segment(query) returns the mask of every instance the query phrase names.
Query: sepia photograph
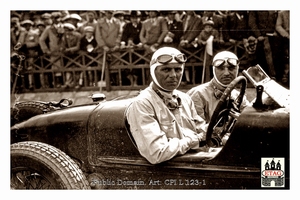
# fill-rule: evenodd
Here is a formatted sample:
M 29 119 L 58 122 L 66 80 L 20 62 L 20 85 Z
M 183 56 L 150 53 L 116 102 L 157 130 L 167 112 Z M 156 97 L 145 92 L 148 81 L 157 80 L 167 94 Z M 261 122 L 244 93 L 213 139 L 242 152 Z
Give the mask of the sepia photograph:
M 51 7 L 9 6 L 10 40 L 10 81 L 9 94 L 10 110 L 9 133 L 4 145 L 9 144 L 8 157 L 9 181 L 4 184 L 12 194 L 16 190 L 207 190 L 246 190 L 291 191 L 291 150 L 290 107 L 291 103 L 290 48 L 290 9 L 265 5 L 254 9 L 250 7 L 216 6 L 169 7 L 165 4 L 139 7 L 127 5 L 102 6 L 96 2 L 97 6 L 85 7 L 64 5 Z

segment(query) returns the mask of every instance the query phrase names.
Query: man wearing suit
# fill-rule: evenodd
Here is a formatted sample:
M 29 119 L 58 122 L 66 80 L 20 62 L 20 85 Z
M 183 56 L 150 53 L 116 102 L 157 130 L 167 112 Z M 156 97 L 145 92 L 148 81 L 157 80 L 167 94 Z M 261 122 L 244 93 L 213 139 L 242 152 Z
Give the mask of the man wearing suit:
M 97 15 L 95 11 L 90 11 L 92 10 L 88 11 L 87 12 L 86 14 L 87 20 L 83 22 L 82 26 L 79 27 L 79 30 L 82 35 L 86 34 L 85 33 L 84 28 L 88 26 L 90 26 L 94 28 L 95 31 L 97 24 L 97 19 L 96 21 Z
M 71 58 L 72 60 L 67 60 L 67 62 L 63 65 L 69 68 L 74 68 L 79 67 L 75 64 L 73 64 L 73 58 L 74 59 L 78 56 L 78 52 L 80 48 L 80 40 L 82 36 L 79 32 L 76 31 L 76 27 L 73 24 L 69 23 L 65 23 L 63 24 L 64 28 L 64 34 L 62 38 L 62 47 L 63 47 L 62 51 L 67 57 Z M 79 87 L 78 83 L 79 84 L 77 80 L 74 80 L 79 77 L 74 77 L 72 76 L 72 72 L 66 72 L 66 76 L 64 85 L 62 85 L 62 88 L 67 88 L 75 86 L 76 89 L 80 88 Z M 77 72 L 76 75 L 78 75 Z
M 122 39 L 121 41 L 125 42 L 125 45 L 132 46 L 138 45 L 140 43 L 140 39 L 139 36 L 142 26 L 142 24 L 140 20 L 140 12 L 138 11 L 131 11 L 130 16 L 130 22 L 126 24 L 125 24 L 123 33 L 122 34 Z
M 180 40 L 180 46 L 184 48 L 189 48 L 193 46 L 190 43 L 200 34 L 202 27 L 202 21 L 201 16 L 197 15 L 196 14 L 194 11 L 186 11 L 186 14 L 183 19 L 183 34 Z
M 214 11 L 205 11 L 203 12 L 202 21 L 203 26 L 205 24 L 203 23 L 209 20 L 212 20 L 214 23 L 214 29 L 215 29 L 219 32 L 220 38 L 219 37 L 220 43 L 220 44 L 224 44 L 223 34 L 224 20 L 224 19 L 226 15 L 220 15 L 218 14 Z
M 183 25 L 183 34 L 181 38 L 180 39 L 179 47 L 186 49 L 190 49 L 191 52 L 193 52 L 195 48 L 192 44 L 192 43 L 194 40 L 200 33 L 202 29 L 202 20 L 200 15 L 198 15 L 193 11 L 186 11 L 186 13 L 184 16 L 182 21 Z M 191 70 L 187 67 L 185 69 L 185 76 L 183 76 L 182 84 L 183 82 L 183 84 L 190 83 L 191 83 L 191 79 L 190 78 L 191 74 Z
M 122 35 L 122 39 L 121 41 L 125 43 L 126 46 L 130 48 L 135 47 L 141 47 L 142 45 L 139 36 L 142 26 L 142 24 L 140 20 L 141 15 L 141 11 L 131 11 L 130 16 L 130 22 L 126 24 L 125 23 L 124 29 Z M 140 69 L 125 69 L 124 72 L 124 77 L 122 76 L 123 79 L 122 82 L 125 86 L 125 84 L 135 85 L 142 84 L 142 70 Z M 134 61 L 140 58 L 136 55 L 132 53 L 132 60 Z M 137 49 L 134 51 L 138 52 L 141 51 Z M 129 60 L 129 56 L 124 58 Z M 140 60 L 137 64 L 139 64 Z M 121 48 L 123 48 L 122 45 Z
M 142 28 L 139 36 L 142 43 L 146 51 L 153 52 L 160 46 L 163 41 L 164 38 L 168 32 L 168 29 L 167 24 L 163 16 L 158 16 L 158 11 L 149 11 L 149 19 L 146 19 L 142 24 Z
M 277 17 L 277 11 L 249 11 L 248 25 L 249 25 L 250 30 L 250 34 L 254 36 L 258 41 L 258 45 L 257 47 L 258 51 L 262 52 L 263 53 L 265 58 L 261 58 L 259 62 L 260 66 L 265 66 L 264 62 L 266 62 L 267 69 L 266 67 L 265 69 L 267 73 L 268 73 L 271 78 L 276 79 L 276 73 L 273 60 L 277 58 L 274 56 L 274 52 L 276 56 L 276 44 L 277 43 L 274 43 L 275 36 L 274 31 L 275 33 L 275 28 Z
M 51 25 L 47 26 L 43 33 L 41 35 L 39 39 L 39 42 L 42 52 L 46 55 L 50 57 L 50 61 L 52 65 L 51 69 L 55 70 L 59 70 L 63 65 L 63 64 L 59 58 L 60 58 L 60 54 L 62 53 L 62 39 L 64 32 L 63 26 L 61 22 L 61 13 L 59 12 L 52 12 L 51 14 L 51 18 L 53 22 Z M 60 72 L 56 72 L 55 74 L 55 78 L 53 83 L 55 88 L 60 88 L 63 82 L 62 77 L 62 73 Z
M 142 44 L 145 50 L 145 56 L 148 56 L 150 60 L 150 56 L 152 56 L 153 52 L 157 50 L 161 45 L 164 39 L 168 32 L 168 29 L 166 21 L 164 17 L 160 16 L 158 11 L 152 10 L 153 11 L 149 11 L 149 18 L 142 22 L 142 28 L 139 36 Z M 145 71 L 146 83 L 150 83 L 151 78 L 149 69 Z
M 100 48 L 101 48 L 105 51 L 110 53 L 107 54 L 107 58 L 110 67 L 111 63 L 113 63 L 113 65 L 117 65 L 119 61 L 116 62 L 114 55 L 115 56 L 120 56 L 120 52 L 116 51 L 118 50 L 120 46 L 121 36 L 122 36 L 119 22 L 112 16 L 113 12 L 109 10 L 105 12 L 105 16 L 99 20 L 95 31 L 95 38 Z M 115 85 L 119 85 L 120 84 L 120 80 L 118 80 L 118 71 L 114 70 L 110 70 L 110 72 L 111 84 Z
M 168 28 L 168 33 L 164 39 L 164 46 L 169 46 L 177 48 L 179 44 L 181 36 L 183 35 L 183 26 L 181 21 L 177 21 L 175 18 L 176 11 L 168 11 L 168 13 L 165 19 L 166 19 Z
M 105 11 L 105 16 L 104 18 L 99 20 L 95 31 L 95 37 L 100 47 L 107 51 L 112 50 L 117 50 L 119 47 L 120 42 L 121 38 L 120 25 L 116 19 L 112 17 L 112 11 Z

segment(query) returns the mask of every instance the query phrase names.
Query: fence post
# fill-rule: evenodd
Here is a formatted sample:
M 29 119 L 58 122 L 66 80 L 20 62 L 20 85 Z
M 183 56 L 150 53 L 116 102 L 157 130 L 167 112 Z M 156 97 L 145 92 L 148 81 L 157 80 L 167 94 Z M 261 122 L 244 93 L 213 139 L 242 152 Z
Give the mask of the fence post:
M 103 55 L 102 68 L 101 72 L 100 87 L 100 92 L 102 92 L 102 86 L 103 88 L 102 84 L 103 86 L 104 73 L 107 74 L 106 69 L 105 71 L 106 59 L 106 51 L 103 51 Z M 108 91 L 108 87 L 107 83 L 108 81 L 106 80 L 106 87 Z M 107 79 L 108 76 L 106 74 L 106 79 Z

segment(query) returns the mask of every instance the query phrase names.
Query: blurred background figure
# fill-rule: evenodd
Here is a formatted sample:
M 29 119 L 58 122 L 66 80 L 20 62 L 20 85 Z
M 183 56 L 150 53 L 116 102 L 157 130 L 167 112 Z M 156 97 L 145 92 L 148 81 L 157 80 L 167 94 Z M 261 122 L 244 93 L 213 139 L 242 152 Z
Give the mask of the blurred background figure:
M 279 79 L 284 84 L 288 84 L 289 80 L 289 72 L 290 70 L 289 61 L 290 33 L 290 12 L 287 10 L 281 10 L 283 11 L 279 11 L 278 16 L 276 23 L 276 30 L 279 34 L 280 40 L 281 40 L 280 45 L 281 45 L 280 49 L 282 49 L 281 58 L 284 67 L 282 72 L 282 68 L 278 69 L 279 73 L 277 74 L 282 74 L 281 78 L 280 76 Z
M 202 29 L 202 25 L 203 27 L 201 16 L 196 14 L 195 11 L 186 11 L 186 16 L 185 14 L 182 20 L 183 26 L 183 34 L 180 40 L 180 46 L 183 48 L 191 48 L 193 47 L 191 43 L 200 33 Z
M 75 64 L 74 64 L 72 60 L 74 60 L 78 55 L 78 54 L 80 47 L 81 34 L 80 33 L 76 31 L 76 27 L 73 24 L 69 23 L 65 23 L 63 24 L 64 30 L 64 34 L 62 40 L 62 51 L 67 58 L 69 59 L 65 60 L 64 65 L 67 68 L 74 68 L 79 67 Z M 76 72 L 74 77 L 72 76 L 72 72 L 66 72 L 66 76 L 65 78 L 64 85 L 61 87 L 64 88 L 75 87 L 75 89 L 80 89 L 78 88 L 82 87 L 82 82 L 80 83 L 78 79 L 79 79 L 78 74 L 81 74 L 77 72 Z
M 49 80 L 51 80 L 51 73 L 40 73 L 39 75 L 40 87 L 41 89 L 45 89 L 50 87 L 50 83 Z M 43 20 L 39 20 L 36 22 L 36 26 L 38 33 L 38 37 L 40 40 L 40 37 L 45 30 L 46 26 Z M 38 56 L 42 56 L 43 54 L 43 52 L 41 48 L 40 44 L 38 44 Z M 47 65 L 46 64 L 45 60 L 43 60 L 43 66 Z
M 124 30 L 124 26 L 128 23 L 130 22 L 126 19 L 125 20 L 125 15 L 128 13 L 125 13 L 125 11 L 118 10 L 120 11 L 116 11 L 113 13 L 113 17 L 115 17 L 119 22 L 120 26 L 120 30 L 121 34 L 122 34 Z
M 248 11 L 231 11 L 230 13 L 226 15 L 226 18 L 224 15 L 223 23 L 224 21 L 223 29 L 223 33 L 224 41 L 229 42 L 234 44 L 235 43 L 244 39 L 247 39 L 249 36 L 248 17 Z
M 148 18 L 146 19 L 142 22 L 142 28 L 139 36 L 144 49 L 145 49 L 145 54 L 150 60 L 150 58 L 155 51 L 162 45 L 164 39 L 168 32 L 168 29 L 166 21 L 163 16 L 158 16 L 160 15 L 159 11 L 155 10 L 150 10 L 152 11 L 148 11 Z M 150 83 L 151 79 L 150 74 L 150 72 L 147 68 L 145 71 L 146 83 Z
M 77 13 L 73 13 L 69 14 L 67 12 L 63 18 L 62 16 L 62 22 L 64 23 L 68 23 L 72 24 L 75 28 L 75 32 L 76 31 L 80 33 L 80 28 L 82 19 Z
M 109 66 L 112 67 L 115 65 L 119 65 L 120 62 L 115 58 L 120 56 L 120 52 L 118 52 L 120 45 L 122 35 L 120 31 L 121 30 L 119 21 L 114 18 L 113 15 L 113 11 L 109 10 L 105 10 L 105 16 L 102 18 L 98 20 L 98 23 L 95 32 L 95 37 L 98 44 L 100 48 L 107 52 L 107 56 L 106 56 Z M 110 74 L 108 74 L 110 77 L 110 81 L 112 85 L 119 85 L 121 81 L 118 76 L 118 70 L 116 69 L 109 69 Z
M 45 13 L 41 15 L 41 19 L 44 23 L 46 27 L 50 25 L 52 25 L 53 21 L 52 22 L 52 17 L 50 13 Z
M 199 45 L 201 47 L 206 45 L 207 44 L 207 40 L 212 36 L 213 37 L 213 41 L 214 47 L 218 47 L 220 40 L 220 36 L 218 30 L 214 28 L 214 22 L 211 20 L 206 20 L 203 25 L 203 29 L 200 33 L 195 39 L 192 43 L 194 47 L 194 45 Z
M 202 21 L 203 26 L 205 24 L 203 23 L 209 20 L 212 20 L 214 23 L 214 29 L 216 29 L 218 31 L 219 35 L 219 41 L 220 45 L 223 45 L 224 43 L 223 35 L 224 19 L 223 19 L 227 14 L 228 13 L 220 15 L 217 11 L 205 11 L 203 12 Z
M 121 41 L 125 43 L 125 47 L 126 46 L 130 47 L 141 46 L 141 42 L 139 36 L 142 26 L 142 24 L 140 18 L 141 14 L 140 11 L 131 11 L 130 14 L 130 22 L 126 23 L 124 27 L 124 32 L 123 30 Z
M 95 11 L 87 11 L 86 14 L 86 21 L 82 22 L 82 24 L 79 28 L 79 32 L 82 34 L 84 34 L 85 33 L 84 28 L 88 26 L 90 26 L 94 28 L 95 31 L 97 24 L 97 15 Z
M 183 33 L 183 26 L 182 22 L 177 20 L 175 17 L 177 11 L 169 11 L 168 10 L 167 15 L 165 18 L 167 22 L 168 32 L 169 33 L 165 36 L 163 46 L 168 46 L 177 48 L 180 42 L 180 38 L 182 37 Z
M 159 11 L 154 10 L 150 10 L 152 11 L 149 11 L 149 18 L 142 22 L 142 28 L 140 34 L 140 40 L 144 47 L 146 51 L 147 51 L 151 54 L 159 48 L 168 32 L 168 29 L 167 24 L 164 18 L 165 17 L 159 16 Z
M 141 48 L 142 46 L 139 35 L 142 28 L 142 25 L 140 17 L 141 17 L 141 12 L 139 11 L 131 11 L 130 14 L 130 22 L 126 23 L 124 27 L 124 30 L 122 34 L 121 43 L 121 48 L 132 48 L 136 47 L 136 51 L 141 51 L 137 48 Z M 142 70 L 140 69 L 134 69 L 130 68 L 132 69 L 125 69 L 124 72 L 123 80 L 122 81 L 123 85 L 133 85 L 135 86 L 141 83 Z M 132 61 L 134 62 L 139 58 L 136 54 L 132 54 Z M 136 64 L 142 64 L 140 60 L 139 62 L 136 62 Z M 123 59 L 125 59 L 129 60 L 128 56 Z
M 24 27 L 20 34 L 18 41 L 21 45 L 21 49 L 19 50 L 23 52 L 25 56 L 27 61 L 27 65 L 25 65 L 25 70 L 30 71 L 34 70 L 34 60 L 38 57 L 39 51 L 39 37 L 38 30 L 34 29 L 33 28 L 34 22 L 28 19 L 21 22 L 21 26 Z M 34 88 L 34 78 L 33 73 L 27 73 L 28 77 L 25 78 L 29 79 L 26 82 L 28 81 L 28 89 L 33 90 Z
M 203 67 L 205 67 L 204 73 L 203 75 L 202 75 L 203 70 L 198 68 L 195 73 L 196 73 L 196 77 L 200 77 L 195 80 L 196 83 L 201 83 L 208 82 L 212 77 L 212 73 L 210 65 L 211 60 L 214 53 L 215 52 L 219 49 L 220 39 L 219 31 L 218 30 L 214 28 L 214 23 L 212 20 L 212 18 L 208 18 L 207 21 L 203 21 L 203 29 L 200 33 L 195 39 L 192 43 L 193 46 L 203 48 L 203 46 L 205 50 L 204 54 L 205 52 Z M 206 47 L 207 45 L 211 47 L 211 49 L 212 49 L 210 53 L 206 51 Z M 201 75 L 204 77 L 200 78 L 202 76 Z
M 84 36 L 81 38 L 80 43 L 80 51 L 82 51 L 88 55 L 88 56 L 85 56 L 85 63 L 82 64 L 89 69 L 90 69 L 94 67 L 97 67 L 97 62 L 92 62 L 92 59 L 88 57 L 89 56 L 95 58 L 98 54 L 98 51 L 99 47 L 97 42 L 94 36 L 94 32 L 95 30 L 93 26 L 85 26 L 84 29 Z M 88 83 L 87 85 L 90 86 L 96 86 L 97 81 L 95 76 L 94 75 L 93 71 L 88 71 L 87 79 Z M 79 81 L 79 85 L 83 85 L 83 73 L 80 73 Z
M 258 41 L 257 50 L 257 54 L 258 56 L 263 55 L 263 57 L 259 57 L 259 63 L 262 67 L 268 74 L 271 78 L 276 79 L 276 73 L 274 63 L 276 62 L 273 62 L 274 56 L 278 54 L 275 47 L 273 46 L 277 44 L 274 41 L 275 26 L 277 18 L 277 11 L 249 11 L 249 16 L 248 23 L 250 30 L 250 35 L 253 35 Z
M 195 47 L 191 44 L 194 40 L 200 33 L 202 29 L 202 20 L 200 15 L 196 14 L 196 12 L 195 11 L 187 10 L 189 11 L 185 11 L 186 15 L 183 15 L 182 24 L 183 22 L 183 34 L 180 40 L 179 46 L 182 48 L 186 49 L 191 52 L 195 51 Z M 184 75 L 182 79 L 182 84 L 190 84 L 191 82 L 191 71 L 187 66 L 184 71 Z M 194 62 L 190 60 L 189 60 L 186 62 Z
M 52 65 L 51 69 L 54 70 L 59 69 L 63 66 L 63 62 L 62 64 L 60 58 L 62 51 L 62 39 L 64 32 L 63 24 L 61 22 L 61 13 L 59 12 L 52 12 L 51 14 L 52 24 L 46 27 L 44 31 L 39 38 L 39 42 L 41 49 L 46 56 L 49 56 Z M 63 83 L 62 77 L 62 73 L 57 71 L 54 75 L 53 86 L 57 88 L 60 88 Z

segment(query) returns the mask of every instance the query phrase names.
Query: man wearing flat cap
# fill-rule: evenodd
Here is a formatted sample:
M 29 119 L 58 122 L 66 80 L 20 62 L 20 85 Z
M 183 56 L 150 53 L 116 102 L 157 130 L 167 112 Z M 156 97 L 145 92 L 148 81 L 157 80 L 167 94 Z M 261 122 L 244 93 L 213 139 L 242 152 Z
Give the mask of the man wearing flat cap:
M 41 35 L 39 39 L 39 43 L 42 51 L 45 55 L 50 57 L 50 61 L 52 66 L 51 69 L 56 70 L 56 69 L 60 69 L 63 65 L 63 63 L 61 63 L 60 56 L 62 48 L 62 38 L 64 31 L 63 25 L 61 22 L 61 13 L 59 12 L 53 12 L 52 11 L 51 16 L 53 23 L 45 28 L 44 32 Z M 54 86 L 55 87 L 60 88 L 62 84 L 62 76 L 61 72 L 56 72 L 55 75 L 55 79 L 53 80 Z
M 83 22 L 81 26 L 79 27 L 79 31 L 83 36 L 85 32 L 84 29 L 85 27 L 90 26 L 94 28 L 95 31 L 97 24 L 96 16 L 97 16 L 95 12 L 93 11 L 88 11 L 87 10 L 86 15 L 87 20 Z
M 80 28 L 79 23 L 82 19 L 77 13 L 72 13 L 67 15 L 63 18 L 62 19 L 63 23 L 69 23 L 73 25 L 75 27 L 75 31 L 80 32 Z
M 84 36 L 81 38 L 80 43 L 80 51 L 92 57 L 96 58 L 98 54 L 97 52 L 99 48 L 98 45 L 98 44 L 94 36 L 94 30 L 95 30 L 93 26 L 87 26 L 85 27 L 84 28 Z M 96 85 L 97 80 L 94 79 L 94 74 L 92 71 L 88 71 L 87 82 L 88 80 L 88 86 L 92 86 Z M 87 66 L 87 68 L 95 67 L 98 65 L 97 62 L 90 62 L 93 60 L 86 56 L 85 59 L 85 64 L 83 65 Z M 77 85 L 82 86 L 83 84 L 83 73 L 80 73 L 79 82 L 79 84 Z
M 73 24 L 69 23 L 64 23 L 63 26 L 65 30 L 65 32 L 62 39 L 62 46 L 63 50 L 62 52 L 67 56 L 72 59 L 76 59 L 74 58 L 77 57 L 79 49 L 80 49 L 80 43 L 81 35 L 79 32 L 75 31 L 77 29 L 76 28 Z M 78 82 L 76 82 L 76 78 L 72 77 L 72 73 L 70 72 L 66 72 L 66 79 L 64 84 L 62 87 L 64 88 L 76 86 L 78 85 Z M 73 68 L 78 67 L 72 61 L 68 60 L 67 64 L 65 65 L 69 68 Z
M 45 26 L 51 25 L 53 23 L 52 19 L 52 15 L 49 13 L 45 13 L 41 15 L 41 18 L 45 24 Z

